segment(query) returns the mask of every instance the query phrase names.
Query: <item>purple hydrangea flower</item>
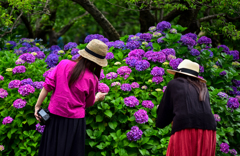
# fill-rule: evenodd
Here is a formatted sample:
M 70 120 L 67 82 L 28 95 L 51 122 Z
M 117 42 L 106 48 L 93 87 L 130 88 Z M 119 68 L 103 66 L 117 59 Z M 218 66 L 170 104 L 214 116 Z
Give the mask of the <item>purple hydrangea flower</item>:
M 1 74 L 0 76 L 0 81 L 3 81 L 4 79 L 4 78 Z
M 106 38 L 100 38 L 99 40 L 105 43 L 109 42 L 110 41 Z
M 4 150 L 4 146 L 2 145 L 0 145 L 0 151 L 3 151 Z
M 26 85 L 20 86 L 18 90 L 19 93 L 23 96 L 29 95 L 30 93 L 34 93 L 35 91 L 34 87 L 30 86 L 32 85 L 27 84 Z
M 43 84 L 44 82 L 43 81 L 37 82 L 38 81 L 34 82 L 32 86 L 37 89 L 42 89 L 43 88 Z
M 45 57 L 45 56 L 44 52 L 40 51 L 38 51 L 37 53 L 36 51 L 37 55 L 35 57 L 39 59 L 44 59 Z
M 112 52 L 108 52 L 106 55 L 106 59 L 114 59 L 114 54 Z
M 44 131 L 45 125 L 41 126 L 39 122 L 37 125 L 36 123 L 36 129 L 39 133 L 43 133 Z
M 222 71 L 219 75 L 222 75 L 223 76 L 227 74 L 226 71 Z
M 237 98 L 230 97 L 228 100 L 227 104 L 228 108 L 236 109 L 239 108 L 239 103 Z
M 32 86 L 33 84 L 33 82 L 31 78 L 27 78 L 27 79 L 22 80 L 20 85 L 22 86 L 28 84 Z
M 135 69 L 138 71 L 143 71 L 150 67 L 150 63 L 146 60 L 140 60 L 138 61 L 137 61 L 135 65 Z
M 161 32 L 154 32 L 153 35 L 154 38 L 158 38 L 158 37 L 162 36 Z
M 133 82 L 131 85 L 132 88 L 139 88 L 140 87 L 138 83 L 137 82 Z
M 7 97 L 8 93 L 7 91 L 2 88 L 0 88 L 0 98 L 4 98 Z
M 131 67 L 135 67 L 135 65 L 138 60 L 138 58 L 136 57 L 127 57 L 126 60 L 126 64 L 130 66 Z
M 148 100 L 144 100 L 142 103 L 142 106 L 146 108 L 152 109 L 154 106 L 155 105 L 151 102 L 153 101 Z
M 156 29 L 162 31 L 164 31 L 166 29 L 170 29 L 171 28 L 171 24 L 170 23 L 166 21 L 161 21 L 163 22 L 158 23 Z
M 178 58 L 176 59 L 174 59 L 169 62 L 169 65 L 175 70 L 176 70 L 178 66 L 183 60 L 184 59 Z
M 137 60 L 141 60 L 145 53 L 144 50 L 140 49 L 136 49 L 132 50 L 130 53 L 129 51 L 128 57 L 135 57 L 139 59 Z
M 109 72 L 111 73 L 106 74 L 106 79 L 113 79 L 117 78 L 118 74 L 114 72 Z
M 27 53 L 23 53 L 25 54 L 20 55 L 19 59 L 20 59 L 30 64 L 34 62 L 35 62 L 35 56 L 32 56 L 34 55 Z
M 48 67 L 53 67 L 57 65 L 59 60 L 59 56 L 55 54 L 52 54 L 48 55 L 48 56 L 45 61 L 47 63 Z
M 165 91 L 167 87 L 168 86 L 164 86 L 162 91 L 165 92 Z
M 172 48 L 167 48 L 160 51 L 163 52 L 166 56 L 166 58 L 169 54 L 170 55 L 176 56 L 176 53 L 174 49 Z
M 74 47 L 71 51 L 71 55 L 73 55 L 73 56 L 77 54 L 78 54 L 79 49 L 75 48 Z
M 26 100 L 18 99 L 13 102 L 13 106 L 17 109 L 19 109 L 25 107 L 26 103 L 27 103 Z
M 182 36 L 184 36 L 192 38 L 194 40 L 198 39 L 197 38 L 197 35 L 193 33 L 188 33 L 184 35 Z
M 50 47 L 50 51 L 61 50 L 61 48 L 57 45 L 53 45 Z
M 139 36 L 143 33 L 138 33 L 134 35 Z
M 234 149 L 230 149 L 229 152 L 234 155 L 237 155 L 237 151 Z
M 200 65 L 199 64 L 200 71 L 198 72 L 203 73 L 204 71 L 204 67 Z
M 233 59 L 234 61 L 239 60 L 239 51 L 235 50 L 231 51 L 230 50 L 229 55 L 231 55 L 233 56 Z
M 123 49 L 125 48 L 125 43 L 122 41 L 116 40 L 113 44 L 114 48 Z
M 10 43 L 8 44 L 13 45 L 9 48 L 12 49 L 16 46 L 17 46 L 16 42 L 12 41 L 8 41 L 7 43 Z
M 229 91 L 229 93 L 235 95 L 237 92 L 237 88 L 234 86 L 230 86 L 233 90 L 234 91 Z
M 117 69 L 117 73 L 122 77 L 124 77 L 126 75 L 130 75 L 131 71 L 132 72 L 131 68 L 130 68 L 127 66 L 123 66 Z
M 26 52 L 28 48 L 26 47 L 20 47 L 19 49 L 15 49 L 14 52 L 15 54 L 20 55 Z
M 200 54 L 200 52 L 196 49 L 191 49 L 190 54 L 193 56 L 199 56 Z
M 92 34 L 90 35 L 89 35 L 85 38 L 84 43 L 89 43 L 91 40 L 96 39 L 100 39 L 104 38 L 104 36 L 99 34 Z
M 240 80 L 233 79 L 232 82 L 233 82 L 235 86 L 240 87 Z
M 160 43 L 164 43 L 164 40 L 161 40 L 166 37 L 161 37 L 157 39 L 157 42 Z
M 127 133 L 127 137 L 129 141 L 136 141 L 140 139 L 141 139 L 143 133 L 137 126 L 133 126 L 129 132 Z
M 214 114 L 215 121 L 217 122 L 221 121 L 221 119 L 219 115 L 218 114 Z
M 219 92 L 217 95 L 221 98 L 228 98 L 228 95 L 227 94 L 223 92 Z
M 198 43 L 201 44 L 211 44 L 212 42 L 213 41 L 209 38 L 205 36 L 201 36 L 203 37 L 199 38 Z
M 130 107 L 134 107 L 138 105 L 139 105 L 139 103 L 138 99 L 134 96 L 130 96 L 125 98 L 124 99 L 124 103 L 125 105 Z
M 240 95 L 238 95 L 234 98 L 238 99 L 239 102 L 240 100 Z
M 77 55 L 72 56 L 72 60 L 77 60 L 80 56 L 80 54 L 75 54 Z
M 111 85 L 111 87 L 115 86 L 118 85 L 116 86 L 121 86 L 121 83 L 119 82 L 113 82 Z
M 104 83 L 99 83 L 98 86 L 98 92 L 107 93 L 109 92 L 109 87 Z
M 23 45 L 22 46 L 26 47 L 27 48 L 31 48 L 31 44 L 30 44 L 26 42 L 25 42 L 21 44 Z
M 129 41 L 131 42 L 127 42 L 126 47 L 128 49 L 132 50 L 136 49 L 140 47 L 140 43 L 137 41 Z
M 138 111 L 134 113 L 135 118 L 137 123 L 138 123 L 142 124 L 147 122 L 148 120 L 148 118 L 147 111 L 143 110 L 144 109 L 139 109 Z
M 106 42 L 108 43 L 104 43 L 108 46 L 108 49 L 112 47 L 114 47 L 114 42 Z
M 47 77 L 51 72 L 52 70 L 53 72 L 54 67 L 51 68 L 44 73 L 43 76 L 43 77 Z
M 219 50 L 220 47 L 224 49 L 222 51 L 228 54 L 229 52 L 229 48 L 225 45 L 220 45 L 217 47 Z
M 12 74 L 21 73 L 25 73 L 26 69 L 26 67 L 24 66 L 18 66 L 14 67 L 12 71 L 14 73 Z
M 164 69 L 160 67 L 154 67 L 151 71 L 151 75 L 156 76 L 163 76 L 165 73 Z
M 149 31 L 152 32 L 156 31 L 156 27 L 155 26 L 151 26 L 150 28 L 149 26 Z
M 100 80 L 104 79 L 105 78 L 104 71 L 102 68 L 100 75 Z
M 26 51 L 29 52 L 36 52 L 41 50 L 37 47 L 33 47 L 31 48 L 30 48 Z
M 146 91 L 147 87 L 146 85 L 145 85 L 141 87 L 141 89 L 145 89 Z
M 180 40 L 182 43 L 182 44 L 187 46 L 192 47 L 196 45 L 196 41 L 191 38 L 191 37 L 184 36 L 180 38 L 182 39 Z
M 159 76 L 155 76 L 152 78 L 152 82 L 155 82 L 155 84 L 158 84 L 162 82 L 163 81 L 163 77 Z
M 220 151 L 222 151 L 224 153 L 228 153 L 229 151 L 229 145 L 226 143 L 221 143 L 220 147 Z
M 213 57 L 213 52 L 211 50 L 207 49 L 202 49 L 201 52 L 205 50 L 208 50 L 210 53 L 209 57 Z
M 167 60 L 170 61 L 177 58 L 176 57 L 176 56 L 170 54 L 170 55 L 167 56 Z
M 16 60 L 15 64 L 17 65 L 22 64 L 26 63 L 25 62 L 25 61 L 19 58 L 20 59 Z
M 19 88 L 21 84 L 21 81 L 19 80 L 13 80 L 9 82 L 8 87 L 8 88 L 12 89 L 15 88 Z
M 9 116 L 8 116 L 4 118 L 2 124 L 6 125 L 7 124 L 11 123 L 13 120 L 14 119 Z
M 77 47 L 77 43 L 73 42 L 70 42 L 64 46 L 64 50 L 66 50 L 64 51 L 72 49 Z
M 130 84 L 124 83 L 126 84 L 122 84 L 121 86 L 121 90 L 126 91 L 131 91 L 132 88 Z

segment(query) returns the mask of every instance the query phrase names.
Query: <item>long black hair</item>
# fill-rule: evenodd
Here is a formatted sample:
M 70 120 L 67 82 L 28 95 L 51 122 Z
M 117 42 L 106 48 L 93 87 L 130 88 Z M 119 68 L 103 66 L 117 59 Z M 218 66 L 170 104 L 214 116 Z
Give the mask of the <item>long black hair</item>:
M 202 82 L 198 79 L 194 77 L 179 73 L 176 73 L 174 77 L 175 80 L 176 78 L 181 77 L 187 79 L 189 83 L 193 85 L 196 89 L 199 94 L 199 101 L 205 101 L 205 98 L 207 93 L 207 89 L 206 84 Z
M 81 56 L 79 56 L 78 59 L 77 59 L 74 61 L 78 63 L 74 67 L 71 72 L 71 76 L 69 81 L 68 83 L 69 87 L 75 83 L 79 78 L 82 78 L 83 74 L 81 73 L 84 73 L 86 69 L 86 68 L 90 70 L 92 73 L 96 75 L 99 80 L 100 76 L 100 75 L 102 67 L 95 63 Z

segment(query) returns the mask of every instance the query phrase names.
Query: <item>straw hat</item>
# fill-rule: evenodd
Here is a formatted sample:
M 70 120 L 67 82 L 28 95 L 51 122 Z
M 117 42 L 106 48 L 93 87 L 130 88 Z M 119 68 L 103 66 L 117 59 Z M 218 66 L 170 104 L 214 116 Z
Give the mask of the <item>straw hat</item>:
M 167 72 L 171 74 L 175 75 L 175 73 L 179 73 L 194 77 L 198 79 L 202 82 L 206 83 L 206 80 L 203 79 L 198 77 L 199 73 L 199 64 L 195 62 L 193 62 L 187 59 L 184 59 L 178 66 L 177 70 L 173 70 L 167 69 Z
M 81 56 L 90 60 L 101 66 L 103 66 L 103 67 L 108 65 L 107 59 L 105 57 L 107 53 L 108 49 L 108 46 L 104 43 L 101 41 L 97 39 L 94 39 L 90 41 L 87 45 L 85 49 L 81 50 L 78 51 L 78 52 Z

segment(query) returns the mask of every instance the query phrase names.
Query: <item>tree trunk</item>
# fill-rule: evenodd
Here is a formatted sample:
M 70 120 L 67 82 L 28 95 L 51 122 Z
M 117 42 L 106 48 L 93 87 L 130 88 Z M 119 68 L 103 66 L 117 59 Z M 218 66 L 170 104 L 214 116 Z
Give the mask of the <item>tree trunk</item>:
M 71 0 L 77 3 L 83 7 L 87 12 L 89 12 L 96 21 L 102 28 L 103 30 L 107 35 L 109 40 L 112 41 L 118 40 L 120 37 L 120 36 L 116 30 L 112 25 L 106 18 L 95 6 L 92 2 L 89 1 L 91 0 Z
M 155 19 L 154 17 L 149 10 L 140 10 L 140 15 L 139 19 L 140 25 L 140 32 L 143 33 L 148 31 L 149 29 L 149 27 L 154 26 L 155 26 Z
M 49 32 L 49 46 L 56 45 L 57 45 L 58 36 L 56 32 L 52 30 L 52 31 Z

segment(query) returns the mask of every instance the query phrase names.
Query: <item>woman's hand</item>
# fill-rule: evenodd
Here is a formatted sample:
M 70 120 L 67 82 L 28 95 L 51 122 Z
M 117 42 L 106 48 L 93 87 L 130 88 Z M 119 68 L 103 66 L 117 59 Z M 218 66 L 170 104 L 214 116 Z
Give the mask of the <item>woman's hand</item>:
M 37 113 L 40 108 L 39 106 L 35 106 L 35 111 L 34 115 L 39 122 L 40 122 L 40 117 Z
M 108 93 L 97 92 L 99 93 L 96 94 L 96 100 L 99 101 L 103 101 L 105 97 Z

